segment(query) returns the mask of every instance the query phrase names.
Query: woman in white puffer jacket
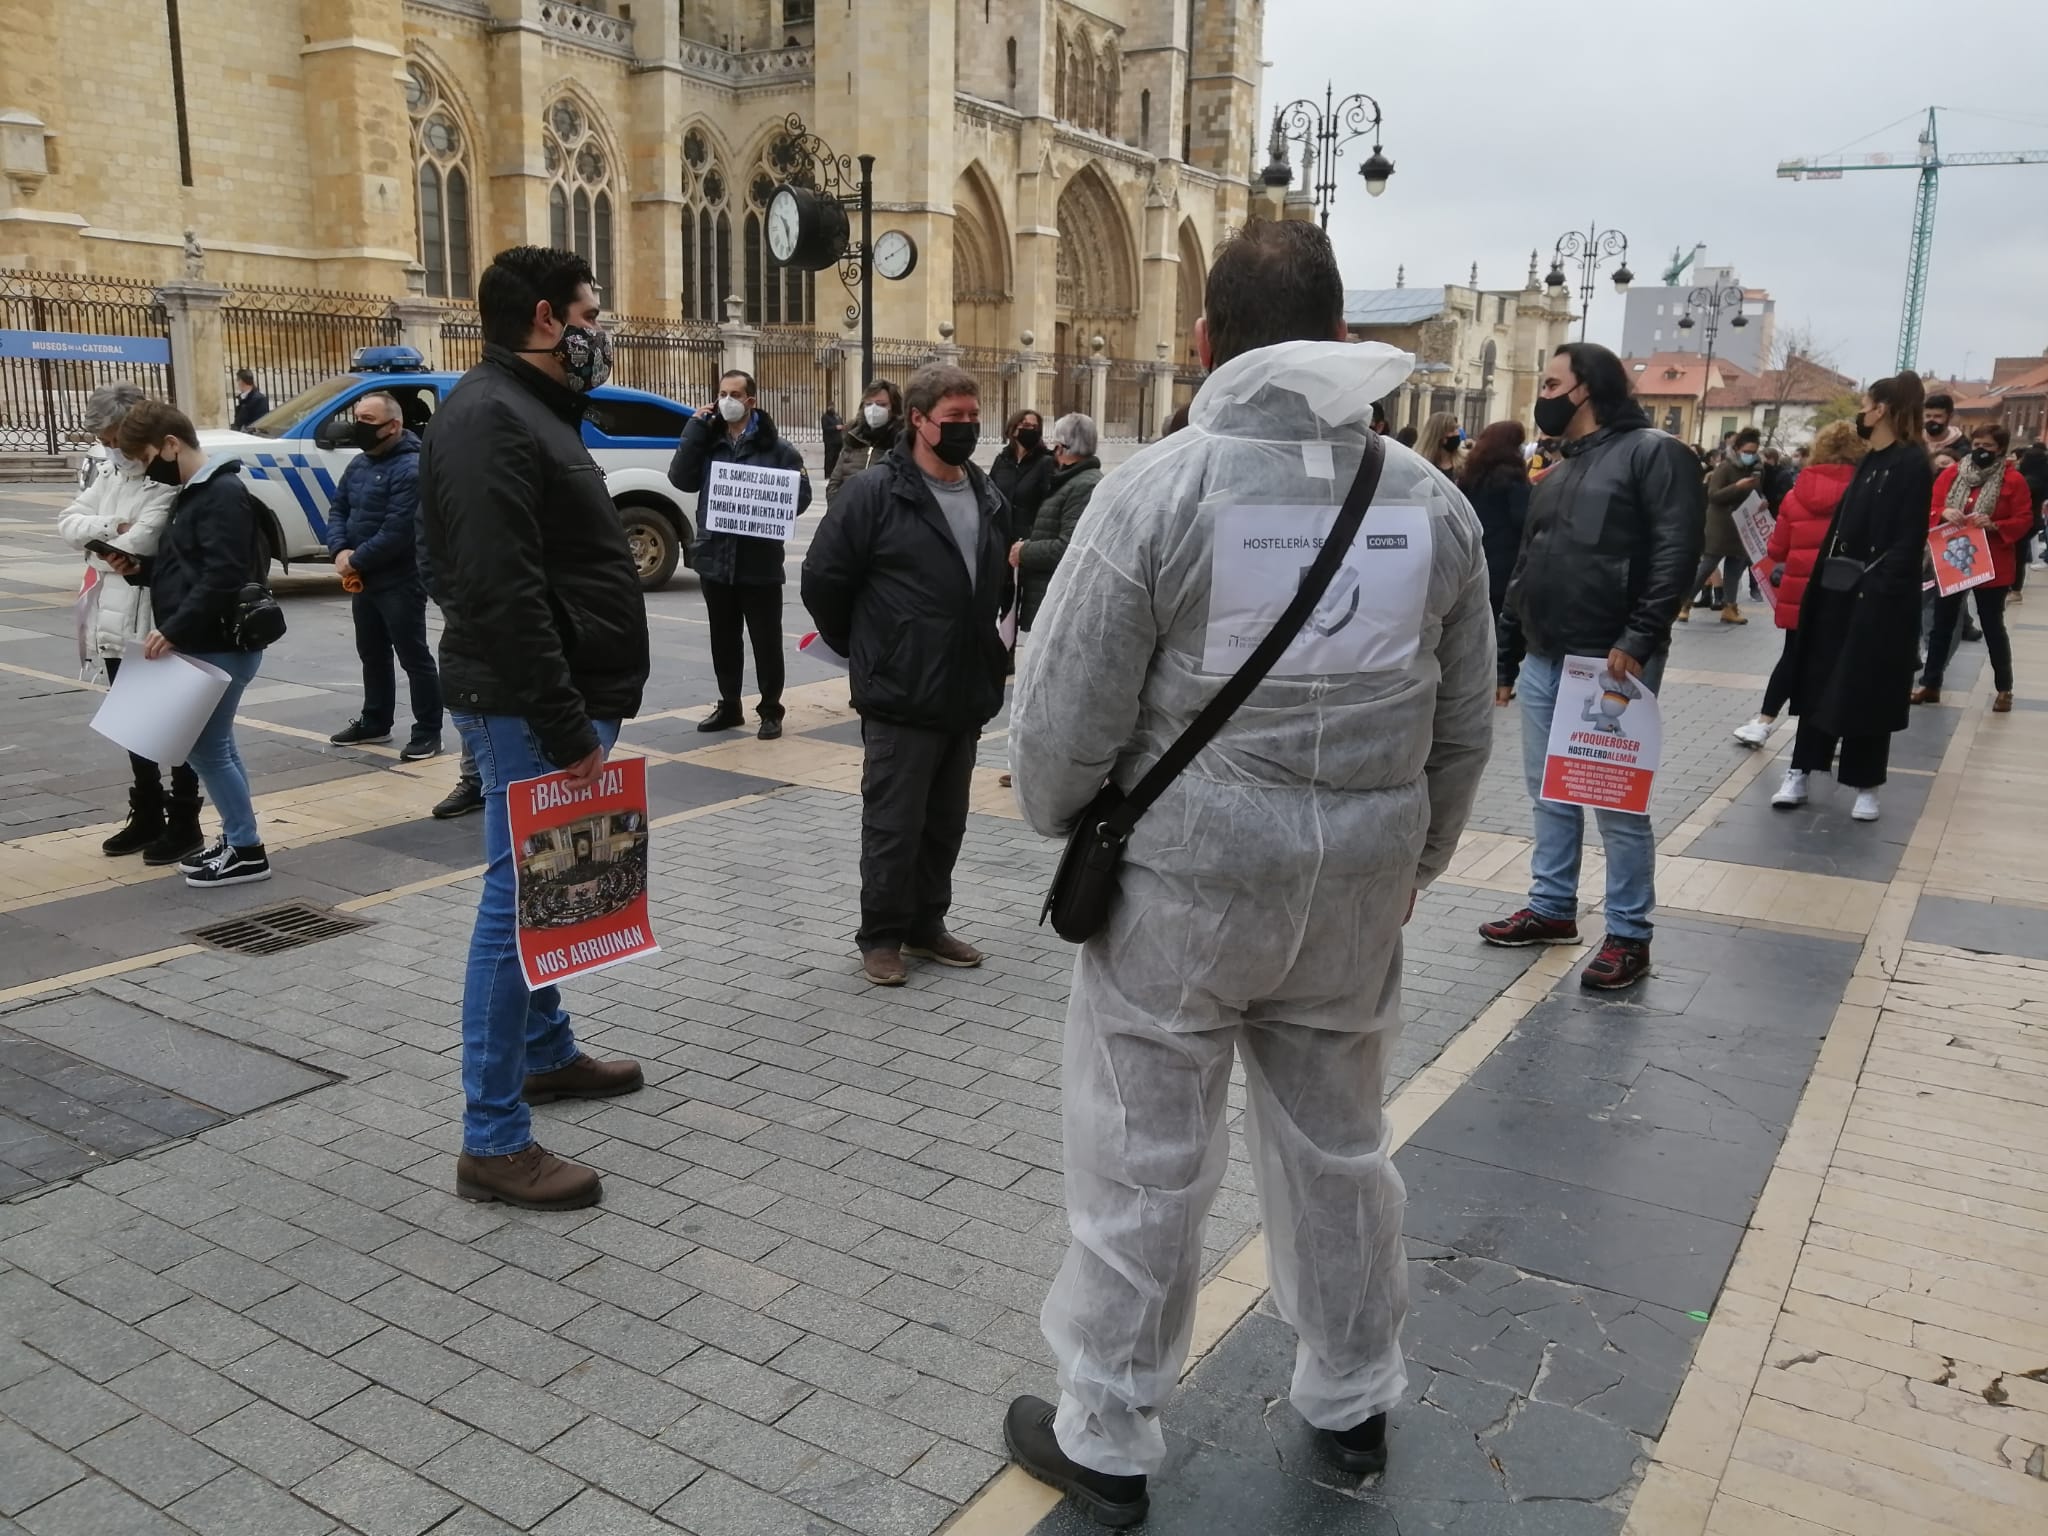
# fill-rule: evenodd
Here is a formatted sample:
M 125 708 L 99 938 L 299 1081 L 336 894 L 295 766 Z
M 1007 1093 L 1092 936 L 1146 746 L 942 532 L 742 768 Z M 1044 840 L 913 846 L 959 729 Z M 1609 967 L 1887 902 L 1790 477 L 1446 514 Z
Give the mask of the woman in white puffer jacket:
M 58 533 L 80 551 L 96 539 L 140 558 L 155 554 L 175 502 L 175 488 L 155 483 L 119 454 L 115 433 L 131 408 L 146 397 L 138 386 L 126 382 L 102 386 L 87 397 L 83 423 L 107 449 L 108 463 L 58 518 Z M 158 763 L 130 754 L 133 774 L 128 821 L 101 846 L 110 857 L 142 852 L 148 865 L 171 864 L 202 846 L 198 823 L 200 797 L 196 775 L 185 765 L 173 767 L 169 796 L 165 792 Z M 148 589 L 122 580 L 99 556 L 86 555 L 92 584 L 81 600 L 88 620 L 81 630 L 81 664 L 90 676 L 103 663 L 111 683 L 127 645 L 140 646 L 153 625 Z

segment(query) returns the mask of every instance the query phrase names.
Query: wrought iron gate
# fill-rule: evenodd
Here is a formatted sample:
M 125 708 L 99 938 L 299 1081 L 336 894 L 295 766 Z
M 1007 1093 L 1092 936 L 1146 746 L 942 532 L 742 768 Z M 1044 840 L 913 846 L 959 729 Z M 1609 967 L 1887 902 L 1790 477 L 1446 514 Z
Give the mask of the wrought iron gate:
M 132 381 L 151 396 L 168 399 L 173 396 L 170 364 L 112 360 L 0 356 L 0 452 L 58 454 L 78 451 L 90 445 L 91 438 L 82 425 L 83 405 L 92 390 L 110 382 Z M 168 318 L 148 281 L 25 272 L 0 272 L 0 330 L 168 340 Z

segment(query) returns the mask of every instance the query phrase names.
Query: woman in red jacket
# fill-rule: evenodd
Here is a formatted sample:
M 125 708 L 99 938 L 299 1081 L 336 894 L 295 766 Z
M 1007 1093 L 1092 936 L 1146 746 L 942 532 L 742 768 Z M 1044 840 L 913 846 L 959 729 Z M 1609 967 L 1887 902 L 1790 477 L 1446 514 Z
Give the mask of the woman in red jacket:
M 1771 565 L 1775 623 L 1786 632 L 1782 654 L 1770 677 L 1759 715 L 1734 730 L 1735 739 L 1750 747 L 1761 747 L 1768 739 L 1789 696 L 1791 684 L 1792 631 L 1796 628 L 1802 599 L 1839 502 L 1854 477 L 1855 466 L 1867 450 L 1852 421 L 1840 421 L 1823 428 L 1816 437 L 1805 466 L 1782 501 L 1767 546 L 1766 559 Z
M 2023 477 L 2005 460 L 2011 437 L 2005 426 L 1991 423 L 1972 430 L 1968 458 L 1941 474 L 1934 484 L 1930 529 L 1948 526 L 1985 528 L 1996 570 L 1992 582 L 1938 600 L 1920 687 L 1911 696 L 1915 704 L 1939 703 L 1945 665 L 1966 596 L 1973 596 L 1994 676 L 1993 712 L 2006 713 L 2012 708 L 2014 682 L 2011 646 L 2004 619 L 2005 599 L 2015 580 L 2017 549 L 2029 536 L 2032 519 L 2031 494 Z

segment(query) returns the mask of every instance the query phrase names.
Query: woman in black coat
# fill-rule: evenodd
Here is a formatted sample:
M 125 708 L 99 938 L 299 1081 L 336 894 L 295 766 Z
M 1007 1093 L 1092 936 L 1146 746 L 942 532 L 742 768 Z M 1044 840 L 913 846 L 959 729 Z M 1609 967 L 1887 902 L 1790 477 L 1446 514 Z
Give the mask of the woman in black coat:
M 1909 371 L 1875 382 L 1864 396 L 1857 429 L 1871 444 L 1835 514 L 1801 605 L 1795 637 L 1791 710 L 1800 719 L 1791 765 L 1772 805 L 1786 809 L 1806 803 L 1809 774 L 1834 766 L 1837 783 L 1859 790 L 1852 818 L 1870 822 L 1879 818 L 1878 788 L 1886 781 L 1891 734 L 1909 727 L 1911 694 L 1918 653 L 1921 570 L 1932 492 L 1932 474 L 1923 440 L 1923 386 L 1918 374 Z
M 1529 467 L 1521 454 L 1526 432 L 1519 422 L 1501 421 L 1488 425 L 1479 435 L 1459 478 L 1459 485 L 1480 519 L 1489 581 L 1489 601 L 1497 619 L 1519 551 L 1530 499 Z
M 1042 418 L 1036 410 L 1024 409 L 1013 412 L 1005 427 L 1005 443 L 989 470 L 989 479 L 1003 495 L 1009 507 L 1009 536 L 1012 542 L 1031 538 L 1039 509 L 1051 488 L 1055 470 L 1054 455 L 1044 446 Z

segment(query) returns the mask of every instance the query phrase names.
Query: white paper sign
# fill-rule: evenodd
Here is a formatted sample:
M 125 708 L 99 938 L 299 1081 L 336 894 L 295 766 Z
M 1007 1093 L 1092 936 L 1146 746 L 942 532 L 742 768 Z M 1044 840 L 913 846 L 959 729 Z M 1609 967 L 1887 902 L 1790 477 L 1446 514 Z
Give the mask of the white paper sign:
M 1321 602 L 1269 676 L 1343 675 L 1404 669 L 1419 653 L 1432 562 L 1433 536 L 1428 511 L 1419 505 L 1372 505 Z M 1209 614 L 1202 666 L 1209 673 L 1234 673 L 1271 630 L 1301 586 L 1340 510 L 1336 505 L 1232 506 L 1220 507 L 1215 518 Z
M 700 521 L 704 531 L 762 538 L 783 542 L 791 538 L 798 515 L 800 472 L 720 460 L 711 462 L 700 505 Z
M 1753 491 L 1732 513 L 1733 522 L 1749 562 L 1753 567 L 1765 561 L 1769 537 L 1774 526 L 1774 520 L 1763 497 Z
M 1541 799 L 1646 815 L 1661 754 L 1661 718 L 1658 700 L 1641 678 L 1616 677 L 1608 671 L 1606 657 L 1566 656 L 1563 660 L 1547 749 Z
M 185 762 L 196 740 L 230 685 L 229 675 L 210 664 L 175 651 L 155 660 L 145 659 L 139 646 L 131 646 L 124 655 L 117 677 L 90 724 L 92 729 L 134 754 L 160 764 L 173 765 Z

